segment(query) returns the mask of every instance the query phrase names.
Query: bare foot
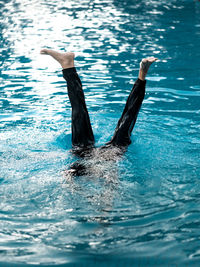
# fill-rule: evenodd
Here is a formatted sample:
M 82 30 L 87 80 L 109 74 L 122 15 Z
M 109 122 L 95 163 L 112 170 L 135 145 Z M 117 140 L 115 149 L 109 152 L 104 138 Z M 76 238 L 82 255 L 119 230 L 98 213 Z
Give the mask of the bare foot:
M 74 60 L 75 54 L 71 52 L 62 53 L 49 49 L 43 49 L 39 52 L 44 55 L 48 55 L 52 56 L 55 60 L 59 62 L 63 69 L 74 67 Z
M 157 60 L 158 60 L 157 58 L 153 57 L 150 57 L 142 59 L 142 62 L 141 60 L 140 64 L 139 79 L 144 80 L 145 80 L 146 75 L 150 66 L 151 66 L 151 64 Z

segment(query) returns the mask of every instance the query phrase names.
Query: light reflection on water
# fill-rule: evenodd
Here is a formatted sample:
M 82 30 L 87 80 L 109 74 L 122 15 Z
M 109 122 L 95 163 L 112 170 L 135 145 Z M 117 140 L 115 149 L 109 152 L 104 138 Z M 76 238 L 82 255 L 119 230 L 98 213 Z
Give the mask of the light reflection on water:
M 174 1 L 117 1 L 113 0 L 75 1 L 12 1 L 0 1 L 1 42 L 0 47 L 1 58 L 0 73 L 0 153 L 1 157 L 0 198 L 0 260 L 5 263 L 34 264 L 43 263 L 48 265 L 67 263 L 90 264 L 94 262 L 127 265 L 148 265 L 164 266 L 168 264 L 193 264 L 197 266 L 199 259 L 198 229 L 199 223 L 199 205 L 200 92 L 199 81 L 200 73 L 199 64 L 200 4 L 196 1 L 188 0 Z M 66 91 L 66 86 L 58 65 L 51 58 L 39 55 L 40 48 L 48 46 L 55 49 L 76 51 L 76 64 L 82 80 L 97 144 L 101 145 L 110 139 L 133 82 L 137 77 L 139 59 L 148 55 L 154 55 L 161 60 L 152 67 L 148 79 L 146 96 L 132 138 L 132 143 L 125 155 L 112 167 L 105 165 L 97 167 L 103 177 L 84 177 L 68 182 L 64 174 L 65 170 L 75 159 L 70 153 L 71 145 L 70 106 Z

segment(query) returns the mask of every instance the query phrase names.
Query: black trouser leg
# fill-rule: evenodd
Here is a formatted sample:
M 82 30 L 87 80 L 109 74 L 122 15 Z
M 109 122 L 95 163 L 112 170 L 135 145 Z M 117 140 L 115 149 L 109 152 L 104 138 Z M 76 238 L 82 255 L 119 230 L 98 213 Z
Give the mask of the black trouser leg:
M 80 79 L 77 73 L 75 68 L 69 68 L 63 70 L 63 76 L 67 83 L 68 93 L 69 99 L 71 103 L 72 109 L 72 144 L 75 149 L 77 148 L 81 148 L 86 149 L 92 147 L 94 144 L 94 137 L 90 121 L 89 116 L 86 105 L 85 100 L 84 94 L 82 88 L 82 84 Z
M 127 100 L 124 110 L 120 119 L 119 120 L 113 136 L 111 140 L 108 144 L 111 144 L 117 146 L 121 146 L 123 147 L 128 145 L 131 143 L 130 136 L 134 126 L 137 119 L 137 116 L 144 98 L 145 92 L 145 87 L 146 81 L 141 81 L 143 80 L 138 79 L 135 83 L 131 92 Z

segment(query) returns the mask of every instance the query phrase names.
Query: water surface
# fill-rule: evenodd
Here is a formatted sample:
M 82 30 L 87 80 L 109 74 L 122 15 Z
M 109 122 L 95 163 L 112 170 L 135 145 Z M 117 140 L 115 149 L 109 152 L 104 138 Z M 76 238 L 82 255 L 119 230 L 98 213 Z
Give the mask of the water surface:
M 199 208 L 200 184 L 199 180 L 200 166 L 199 154 L 200 144 L 200 70 L 199 66 L 200 50 L 200 2 L 191 0 L 131 1 L 132 0 L 54 1 L 9 0 L 0 2 L 0 32 L 1 36 L 0 49 L 1 56 L 0 67 L 0 210 L 0 266 L 54 265 L 113 266 L 198 266 L 200 255 L 199 237 L 200 213 Z M 77 159 L 70 153 L 71 145 L 71 112 L 65 84 L 58 64 L 48 57 L 39 55 L 39 50 L 44 47 L 77 52 L 76 65 L 84 86 L 84 90 L 97 145 L 102 145 L 110 139 L 133 83 L 137 77 L 140 58 L 153 55 L 161 59 L 151 69 L 148 76 L 146 96 L 132 136 L 132 143 L 123 158 L 110 168 L 104 168 L 104 173 L 99 177 L 87 177 L 77 178 L 70 182 L 65 179 L 64 170 Z

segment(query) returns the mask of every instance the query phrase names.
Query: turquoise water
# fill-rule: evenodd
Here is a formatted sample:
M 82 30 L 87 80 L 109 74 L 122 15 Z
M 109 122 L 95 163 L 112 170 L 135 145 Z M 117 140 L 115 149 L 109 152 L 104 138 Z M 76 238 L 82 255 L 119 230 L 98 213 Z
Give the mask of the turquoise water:
M 35 265 L 54 266 L 199 266 L 200 258 L 200 240 L 199 236 L 200 216 L 200 162 L 199 158 L 200 144 L 200 69 L 199 65 L 200 53 L 200 2 L 189 0 L 170 1 L 136 0 L 84 0 L 52 1 L 9 0 L 0 2 L 0 32 L 1 36 L 0 49 L 1 58 L 0 65 L 0 206 L 0 266 L 22 266 Z M 150 70 L 147 83 L 147 93 L 132 136 L 132 143 L 124 157 L 111 167 L 103 166 L 100 177 L 80 177 L 68 182 L 63 172 L 77 159 L 70 153 L 71 143 L 70 106 L 59 65 L 50 58 L 39 54 L 40 49 L 47 46 L 54 49 L 76 51 L 76 65 L 83 83 L 86 99 L 97 144 L 101 145 L 109 141 L 133 83 L 137 77 L 140 59 L 147 56 L 155 56 L 160 59 Z

